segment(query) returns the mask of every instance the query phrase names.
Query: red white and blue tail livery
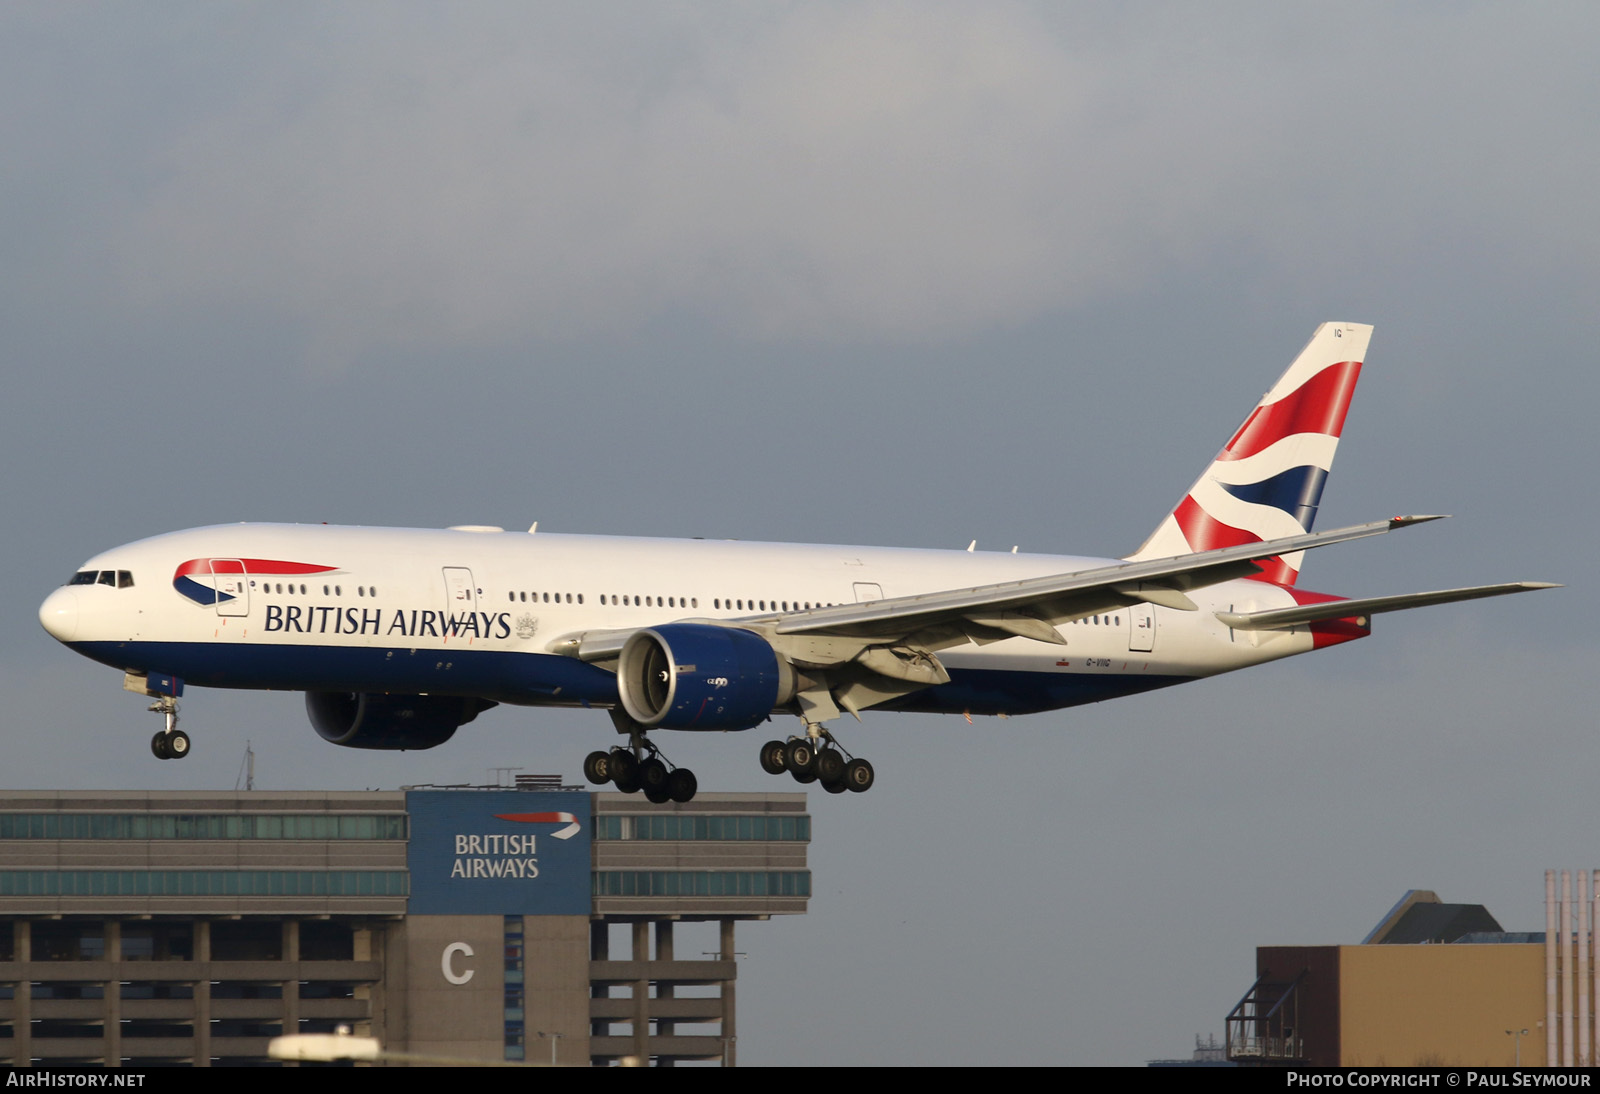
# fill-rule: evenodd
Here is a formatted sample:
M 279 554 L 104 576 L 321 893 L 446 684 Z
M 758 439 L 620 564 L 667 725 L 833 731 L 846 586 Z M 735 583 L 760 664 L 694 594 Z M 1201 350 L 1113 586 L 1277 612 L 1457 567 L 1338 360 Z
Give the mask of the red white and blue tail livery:
M 43 626 L 67 647 L 124 672 L 123 687 L 150 697 L 165 723 L 150 747 L 162 759 L 187 755 L 190 739 L 176 724 L 184 686 L 302 690 L 314 730 L 331 743 L 373 750 L 434 748 L 494 705 L 601 707 L 627 743 L 587 756 L 586 776 L 661 801 L 693 798 L 695 775 L 665 760 L 655 730 L 747 730 L 788 714 L 796 732 L 770 739 L 758 750 L 762 767 L 837 792 L 870 788 L 874 767 L 845 749 L 829 726 L 870 709 L 1008 716 L 1068 707 L 1179 684 L 1366 636 L 1376 613 L 1551 587 L 1533 581 L 1351 599 L 1296 588 L 1305 551 L 1402 529 L 1436 518 L 1406 516 L 1318 533 L 1312 528 L 1372 331 L 1366 325 L 1326 322 L 1140 550 L 1125 558 L 562 535 L 473 526 L 441 530 L 242 524 L 179 531 L 115 548 L 90 559 L 40 607 Z
M 1264 541 L 1311 531 L 1373 329 L 1367 325 L 1324 322 L 1288 370 L 1265 395 L 1187 494 L 1131 559 L 1154 558 Z M 1296 583 L 1303 555 L 1298 552 L 1263 561 L 1262 579 L 1286 586 Z

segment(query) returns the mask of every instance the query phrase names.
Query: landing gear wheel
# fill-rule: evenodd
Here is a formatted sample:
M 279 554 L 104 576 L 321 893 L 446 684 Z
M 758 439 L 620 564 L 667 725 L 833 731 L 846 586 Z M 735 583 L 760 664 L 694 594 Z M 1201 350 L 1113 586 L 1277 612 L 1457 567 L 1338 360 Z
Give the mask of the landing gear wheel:
M 785 748 L 785 768 L 797 777 L 801 774 L 814 772 L 816 757 L 816 747 L 808 738 L 797 738 L 788 742 Z
M 638 760 L 635 760 L 633 753 L 626 749 L 613 749 L 609 758 L 611 762 L 611 780 L 622 793 L 638 793 Z
M 814 769 L 820 780 L 826 785 L 834 783 L 842 783 L 846 767 L 846 761 L 838 751 L 832 748 L 826 748 L 817 752 L 814 763 Z
M 793 772 L 793 777 L 797 783 L 808 784 L 817 781 L 817 775 L 813 772 L 805 771 L 807 772 Z
M 590 783 L 599 784 L 604 784 L 611 781 L 611 754 L 603 751 L 596 751 L 590 753 L 583 762 L 583 770 L 585 777 Z
M 639 762 L 632 753 L 624 749 L 618 748 L 609 752 L 609 774 L 620 790 L 627 784 L 630 788 L 622 792 L 631 792 L 638 787 Z
M 640 786 L 648 795 L 652 792 L 665 793 L 668 777 L 667 768 L 661 760 L 653 756 L 639 764 L 637 779 Z M 652 801 L 657 800 L 651 796 Z
M 831 794 L 842 794 L 849 788 L 841 781 L 836 782 L 828 781 L 822 783 L 823 789 Z
M 655 804 L 663 804 L 671 800 L 670 795 L 665 788 L 646 787 L 643 791 L 646 799 Z
M 189 753 L 192 744 L 187 734 L 180 730 L 158 732 L 151 740 L 151 752 L 158 758 L 165 760 L 185 758 Z
M 761 747 L 760 754 L 760 763 L 764 771 L 773 775 L 783 774 L 787 770 L 786 755 L 786 746 L 784 742 L 775 740 L 768 742 Z
M 852 759 L 845 767 L 844 774 L 844 784 L 847 789 L 856 792 L 864 792 L 872 786 L 875 780 L 875 773 L 873 767 L 867 760 L 860 758 Z
M 678 803 L 686 803 L 693 799 L 698 787 L 697 779 L 691 770 L 684 768 L 676 768 L 668 777 L 666 784 L 667 793 L 671 800 Z

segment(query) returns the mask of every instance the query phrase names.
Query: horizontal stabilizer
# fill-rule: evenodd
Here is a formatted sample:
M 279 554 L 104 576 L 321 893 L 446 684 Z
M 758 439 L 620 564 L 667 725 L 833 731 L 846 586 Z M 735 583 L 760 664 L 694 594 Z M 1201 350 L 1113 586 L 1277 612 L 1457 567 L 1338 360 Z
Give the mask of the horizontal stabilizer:
M 1283 629 L 1324 620 L 1369 615 L 1433 605 L 1560 587 L 1556 584 L 1543 582 L 1516 582 L 1502 584 L 1310 604 L 1281 609 L 1244 613 L 1219 612 L 1216 617 L 1230 628 L 1241 630 L 1264 630 Z

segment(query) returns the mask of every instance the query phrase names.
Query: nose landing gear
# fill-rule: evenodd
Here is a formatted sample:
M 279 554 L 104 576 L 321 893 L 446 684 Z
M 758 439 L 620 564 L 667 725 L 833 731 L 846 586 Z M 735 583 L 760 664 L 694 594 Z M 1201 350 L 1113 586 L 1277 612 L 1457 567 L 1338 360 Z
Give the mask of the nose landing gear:
M 164 714 L 165 729 L 155 734 L 151 742 L 152 753 L 159 759 L 183 759 L 189 754 L 191 747 L 190 736 L 177 728 L 179 706 L 177 700 L 169 696 L 162 696 L 148 708 L 152 712 Z
M 128 670 L 124 673 L 123 690 L 155 699 L 147 709 L 152 712 L 162 714 L 165 728 L 151 739 L 151 752 L 160 760 L 185 758 L 192 748 L 189 736 L 177 728 L 179 705 L 178 699 L 183 695 L 184 683 L 181 678 L 163 673 Z

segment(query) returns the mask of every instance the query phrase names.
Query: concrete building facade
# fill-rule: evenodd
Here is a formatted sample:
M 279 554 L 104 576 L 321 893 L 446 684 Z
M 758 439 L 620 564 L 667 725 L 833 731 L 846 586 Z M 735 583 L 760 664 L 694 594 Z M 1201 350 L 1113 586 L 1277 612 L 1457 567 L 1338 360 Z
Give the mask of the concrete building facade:
M 388 1051 L 463 1059 L 606 1064 L 629 1055 L 666 1064 L 689 1060 L 736 1062 L 734 924 L 804 911 L 810 896 L 804 794 L 703 794 L 687 805 L 653 805 L 633 795 L 456 789 L 345 793 L 0 792 L 0 1063 L 222 1065 L 263 1063 L 271 1036 L 345 1028 L 380 1039 Z M 676 924 L 713 923 L 717 950 L 681 960 L 675 952 Z

